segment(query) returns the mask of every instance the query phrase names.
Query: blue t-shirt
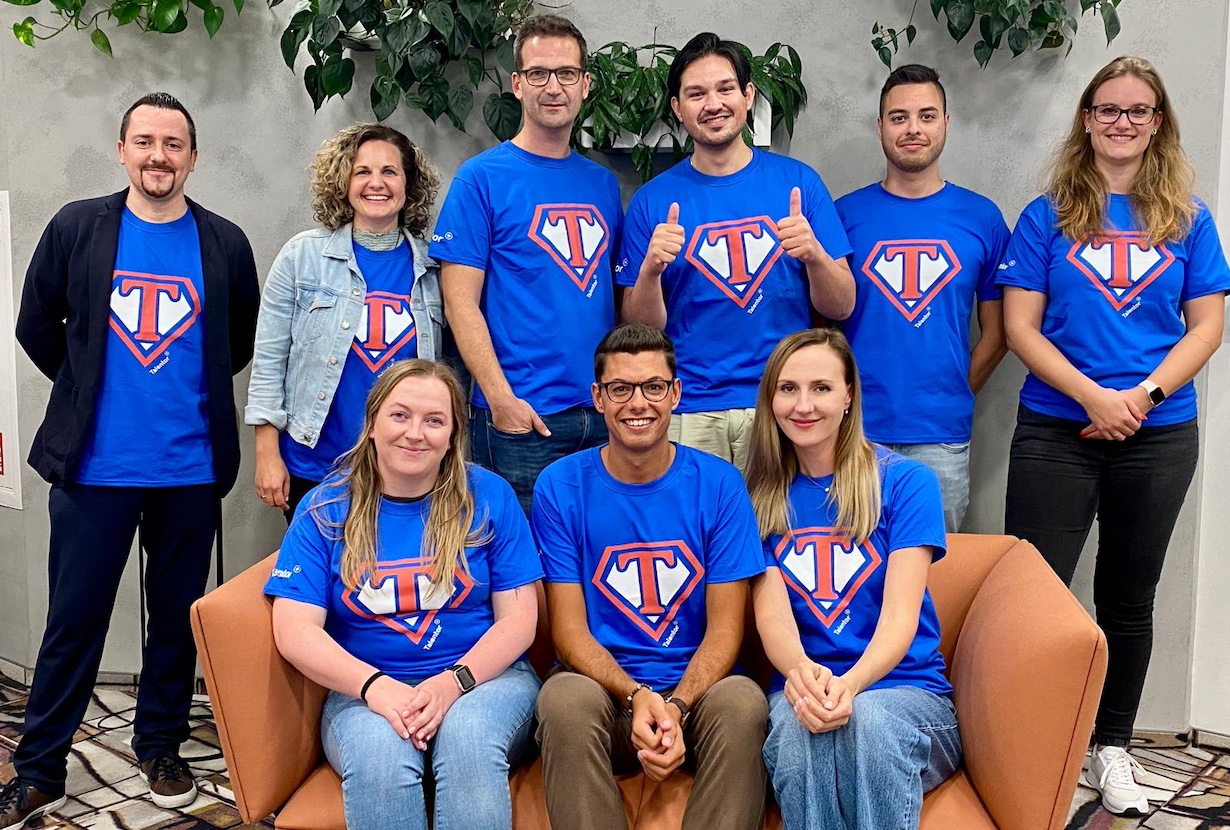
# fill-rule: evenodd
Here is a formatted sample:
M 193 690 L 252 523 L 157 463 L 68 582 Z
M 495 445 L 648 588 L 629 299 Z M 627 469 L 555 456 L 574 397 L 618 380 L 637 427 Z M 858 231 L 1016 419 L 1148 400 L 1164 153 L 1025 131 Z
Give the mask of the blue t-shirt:
M 898 197 L 875 183 L 837 199 L 836 207 L 852 246 L 851 266 L 857 289 L 855 308 L 843 327 L 857 359 L 862 385 L 865 430 L 870 440 L 886 443 L 958 443 L 971 440 L 974 396 L 969 386 L 970 351 L 969 332 L 973 302 L 999 300 L 1002 294 L 995 284 L 996 273 L 1010 234 L 1000 211 L 990 199 L 949 183 L 933 195 L 915 199 Z
M 209 432 L 207 379 L 204 369 L 204 285 L 198 229 L 191 211 L 170 223 L 146 223 L 125 206 L 122 213 L 109 304 L 109 329 L 106 341 L 103 378 L 96 405 L 94 419 L 74 481 L 91 485 L 158 487 L 209 484 L 215 481 Z
M 362 430 L 367 396 L 382 373 L 396 360 L 417 357 L 417 334 L 411 307 L 411 294 L 414 278 L 412 247 L 404 241 L 392 251 L 372 251 L 357 244 L 353 246 L 358 266 L 367 288 L 364 307 L 334 396 L 315 447 L 310 448 L 294 440 L 286 430 L 279 437 L 282 457 L 292 475 L 315 481 L 324 480 L 337 457 L 354 446 Z
M 729 176 L 711 177 L 695 170 L 689 157 L 641 187 L 629 203 L 617 283 L 634 286 L 656 225 L 665 222 L 671 203 L 678 202 L 686 246 L 661 277 L 667 315 L 666 331 L 675 343 L 684 394 L 678 413 L 699 412 L 753 407 L 761 373 L 772 350 L 784 336 L 811 326 L 811 306 L 805 266 L 784 253 L 777 239 L 777 223 L 789 215 L 791 190 L 800 187 L 803 211 L 820 243 L 835 260 L 851 251 L 827 189 L 816 172 L 800 161 L 757 149 L 747 167 Z
M 634 679 L 660 690 L 676 687 L 706 634 L 706 585 L 744 580 L 763 572 L 754 513 L 741 474 L 729 463 L 688 447 L 676 446 L 676 456 L 667 472 L 653 482 L 627 485 L 608 474 L 597 447 L 555 461 L 540 474 L 535 487 L 531 521 L 548 582 L 582 584 L 589 628 L 592 635 Z
M 457 664 L 494 623 L 491 593 L 511 590 L 541 580 L 542 572 L 525 517 L 510 486 L 497 475 L 479 467 L 469 467 L 468 480 L 476 505 L 475 527 L 484 527 L 491 539 L 465 551 L 466 568 L 459 566 L 448 597 L 431 585 L 432 562 L 422 553 L 423 528 L 430 509 L 430 498 L 408 503 L 383 499 L 379 511 L 376 573 L 363 576 L 358 590 L 346 587 L 340 569 L 344 546 L 340 528 L 348 512 L 348 499 L 322 505 L 313 512 L 310 506 L 316 497 L 326 502 L 335 494 L 328 481 L 309 492 L 300 504 L 283 541 L 276 565 L 264 588 L 266 595 L 287 598 L 326 609 L 325 630 L 344 650 L 404 683 L 425 679 Z
M 1071 241 L 1058 230 L 1056 214 L 1047 196 L 1038 197 L 1022 212 L 1000 268 L 997 283 L 1048 295 L 1040 332 L 1084 375 L 1105 388 L 1128 390 L 1147 378 L 1186 332 L 1181 305 L 1189 300 L 1230 290 L 1230 271 L 1211 215 L 1202 202 L 1187 238 L 1147 247 L 1126 195 L 1111 196 L 1108 211 L 1109 229 L 1105 237 Z M 1030 374 L 1021 389 L 1021 403 L 1032 411 L 1058 418 L 1087 422 L 1087 414 L 1077 402 Z M 1189 381 L 1149 413 L 1144 428 L 1183 423 L 1197 416 L 1195 386 Z
M 591 404 L 592 356 L 600 340 L 615 324 L 614 290 L 611 279 L 623 222 L 618 183 L 611 172 L 574 152 L 562 159 L 537 156 L 506 142 L 464 162 L 454 178 L 436 224 L 429 255 L 442 262 L 464 265 L 486 272 L 481 305 L 497 359 L 515 395 L 527 401 L 541 416 Z M 474 390 L 475 406 L 490 408 L 477 384 Z
M 789 489 L 792 531 L 785 536 L 775 535 L 766 538 L 763 549 L 767 566 L 780 569 L 806 655 L 837 674 L 844 674 L 861 658 L 877 626 L 883 604 L 888 561 L 893 552 L 911 547 L 932 546 L 934 562 L 945 556 L 946 540 L 941 495 L 937 478 L 926 466 L 877 446 L 881 474 L 882 506 L 881 520 L 867 541 L 856 545 L 847 532 L 834 528 L 837 510 L 827 493 L 834 477 L 812 478 L 799 474 Z M 900 663 L 869 689 L 914 685 L 942 696 L 953 691 L 944 673 L 945 665 L 940 650 L 940 626 L 929 591 L 924 593 L 917 633 Z M 785 679 L 775 671 L 770 691 L 781 691 Z

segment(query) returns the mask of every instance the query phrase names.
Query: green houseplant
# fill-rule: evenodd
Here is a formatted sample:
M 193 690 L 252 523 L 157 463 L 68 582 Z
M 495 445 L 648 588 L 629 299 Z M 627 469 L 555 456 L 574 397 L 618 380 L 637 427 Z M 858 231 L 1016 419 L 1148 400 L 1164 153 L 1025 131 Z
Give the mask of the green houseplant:
M 929 0 L 930 13 L 938 22 L 943 14 L 948 34 L 957 42 L 962 41 L 977 21 L 980 38 L 973 47 L 974 58 L 984 69 L 995 51 L 1006 45 L 1015 57 L 1031 48 L 1046 49 L 1067 45 L 1070 50 L 1078 28 L 1078 17 L 1074 12 L 1076 0 Z M 918 33 L 913 21 L 919 0 L 915 1 L 908 24 L 899 29 L 887 27 L 877 21 L 873 26 L 871 44 L 884 64 L 890 68 L 902 38 L 911 44 Z M 1108 46 L 1121 31 L 1117 9 L 1122 0 L 1079 0 L 1080 15 L 1092 12 L 1101 16 Z
M 100 3 L 91 4 L 85 0 L 49 0 L 52 15 L 58 18 L 60 22 L 50 25 L 42 23 L 31 15 L 12 26 L 13 34 L 19 41 L 32 48 L 38 40 L 47 40 L 71 28 L 76 31 L 89 31 L 90 40 L 94 47 L 108 56 L 113 55 L 110 40 L 100 23 L 113 20 L 118 27 L 134 23 L 141 31 L 171 34 L 183 31 L 189 26 L 189 14 L 195 15 L 192 6 L 200 9 L 207 33 L 211 39 L 221 27 L 225 14 L 224 8 L 211 0 L 106 0 Z M 26 7 L 37 6 L 43 0 L 6 0 L 9 4 Z M 236 13 L 242 12 L 245 0 L 232 0 Z

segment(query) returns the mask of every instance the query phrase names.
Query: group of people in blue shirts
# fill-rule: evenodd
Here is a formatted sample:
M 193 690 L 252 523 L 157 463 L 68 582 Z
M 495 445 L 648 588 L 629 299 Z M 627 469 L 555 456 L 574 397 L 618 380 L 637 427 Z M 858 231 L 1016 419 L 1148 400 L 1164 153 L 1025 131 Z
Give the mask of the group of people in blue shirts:
M 615 176 L 568 146 L 588 83 L 585 37 L 567 19 L 541 14 L 518 28 L 512 86 L 524 114 L 518 136 L 462 164 L 432 225 L 440 181 L 419 147 L 387 125 L 355 124 L 323 144 L 311 167 L 314 216 L 321 226 L 295 236 L 277 255 L 261 296 L 244 421 L 255 429 L 257 497 L 284 512 L 289 526 L 268 585 L 279 651 L 329 693 L 320 727 L 327 756 L 341 776 L 349 828 L 429 827 L 510 827 L 509 771 L 539 748 L 552 827 L 625 828 L 615 774 L 639 770 L 659 781 L 685 766 L 695 773 L 684 827 L 758 828 L 770 786 L 787 828 L 917 826 L 923 796 L 960 765 L 960 736 L 926 575 L 966 513 L 974 397 L 1010 347 L 1028 367 L 1009 468 L 1005 530 L 1033 542 L 1063 579 L 1070 581 L 1095 514 L 1100 527 L 1094 601 L 1111 657 L 1085 778 L 1116 815 L 1148 810 L 1127 747 L 1149 659 L 1153 597 L 1167 545 L 1197 461 L 1195 377 L 1219 344 L 1230 271 L 1179 141 L 1178 123 L 1157 71 L 1143 58 L 1117 58 L 1089 81 L 1042 195 L 1024 210 L 1012 234 L 993 201 L 942 179 L 938 166 L 950 122 L 945 92 L 934 70 L 914 64 L 892 71 L 881 92 L 877 128 L 887 163 L 884 179 L 834 201 L 808 165 L 743 143 L 755 89 L 739 46 L 705 32 L 680 49 L 667 76 L 672 108 L 695 152 L 639 189 L 624 212 Z M 175 327 L 141 338 L 142 302 L 118 284 L 109 301 L 113 332 L 131 354 L 108 348 L 107 362 L 135 357 L 150 375 Z M 4 829 L 55 808 L 55 781 L 22 772 L 0 796 Z M 775 676 L 766 691 L 736 670 L 747 604 Z M 541 580 L 558 666 L 540 679 L 523 657 L 536 632 Z M 191 297 L 191 278 L 156 295 Z M 137 168 L 133 187 L 157 195 Z M 103 429 L 87 451 L 119 437 Z M 157 307 L 185 331 L 193 322 Z

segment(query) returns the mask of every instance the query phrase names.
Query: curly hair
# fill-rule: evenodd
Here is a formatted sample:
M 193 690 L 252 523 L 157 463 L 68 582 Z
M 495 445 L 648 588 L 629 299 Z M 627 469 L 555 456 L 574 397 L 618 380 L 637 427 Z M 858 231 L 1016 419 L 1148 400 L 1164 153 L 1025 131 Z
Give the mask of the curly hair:
M 1190 229 L 1197 211 L 1193 195 L 1195 173 L 1181 146 L 1178 121 L 1158 71 L 1146 60 L 1138 57 L 1122 56 L 1103 67 L 1088 84 L 1081 97 L 1067 137 L 1057 151 L 1047 189 L 1058 218 L 1058 228 L 1068 238 L 1074 240 L 1105 232 L 1108 199 L 1106 182 L 1096 167 L 1094 153 L 1083 119 L 1093 104 L 1093 97 L 1102 84 L 1114 78 L 1129 76 L 1143 80 L 1155 94 L 1157 112 L 1163 116 L 1146 150 L 1142 165 L 1133 182 L 1130 195 L 1132 208 L 1151 245 L 1164 241 L 1184 238 Z
M 354 220 L 354 210 L 347 197 L 353 161 L 360 146 L 370 141 L 386 141 L 399 149 L 406 178 L 406 200 L 398 222 L 412 234 L 421 238 L 425 236 L 440 183 L 438 175 L 421 150 L 399 131 L 383 125 L 371 123 L 360 123 L 344 128 L 334 137 L 324 142 L 309 168 L 312 174 L 313 214 L 315 220 L 333 231 Z

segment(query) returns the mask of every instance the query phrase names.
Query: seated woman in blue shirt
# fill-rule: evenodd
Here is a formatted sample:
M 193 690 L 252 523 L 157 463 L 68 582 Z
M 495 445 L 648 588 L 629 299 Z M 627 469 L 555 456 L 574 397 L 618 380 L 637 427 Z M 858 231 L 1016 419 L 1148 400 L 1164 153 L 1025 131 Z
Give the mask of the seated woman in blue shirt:
M 322 226 L 297 234 L 280 250 L 263 288 L 245 418 L 255 429 L 256 459 L 255 490 L 263 503 L 283 510 L 288 523 L 301 497 L 324 478 L 336 458 L 352 446 L 362 422 L 364 401 L 380 373 L 397 360 L 416 357 L 432 360 L 440 358 L 443 310 L 436 262 L 428 258 L 425 234 L 440 181 L 421 151 L 401 132 L 376 123 L 350 125 L 322 145 L 311 166 L 314 219 Z
M 841 332 L 814 329 L 787 336 L 770 355 L 758 393 L 747 481 L 763 538 L 767 571 L 752 584 L 756 622 L 766 653 L 776 670 L 770 692 L 770 730 L 763 753 L 786 829 L 866 830 L 918 826 L 922 796 L 954 771 L 962 756 L 950 686 L 945 677 L 938 620 L 926 586 L 930 564 L 945 554 L 946 537 L 938 480 L 927 467 L 868 442 L 863 433 L 859 380 L 850 346 Z
M 442 364 L 414 359 L 396 363 L 380 377 L 367 400 L 361 440 L 338 461 L 337 471 L 305 496 L 292 521 L 265 591 L 273 597 L 273 630 L 280 653 L 306 676 L 330 690 L 323 709 L 321 729 L 326 758 L 342 777 L 345 817 L 348 830 L 425 830 L 429 826 L 423 791 L 424 777 L 435 778 L 434 828 L 511 828 L 508 773 L 530 747 L 530 726 L 540 681 L 522 656 L 534 637 L 537 618 L 536 583 L 543 575 L 527 521 L 510 486 L 493 472 L 466 464 L 468 434 L 462 390 L 457 378 Z

